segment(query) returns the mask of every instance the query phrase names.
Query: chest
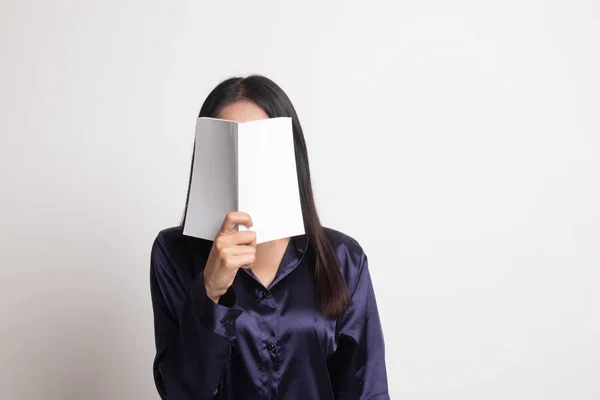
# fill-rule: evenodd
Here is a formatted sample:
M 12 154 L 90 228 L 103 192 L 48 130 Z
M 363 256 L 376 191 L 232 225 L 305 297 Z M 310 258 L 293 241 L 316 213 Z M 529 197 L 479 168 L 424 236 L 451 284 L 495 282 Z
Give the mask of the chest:
M 335 321 L 324 317 L 319 313 L 314 279 L 311 271 L 307 268 L 300 266 L 268 289 L 248 276 L 237 277 L 234 283 L 237 306 L 244 311 L 236 321 L 237 345 L 244 352 L 261 355 L 268 358 L 275 354 L 277 357 L 292 358 L 308 351 L 319 353 L 326 359 L 335 351 L 336 346 L 335 331 L 336 325 Z
M 253 268 L 252 272 L 264 287 L 268 288 L 274 280 L 276 276 L 277 272 L 277 267 L 264 267 L 262 268 Z

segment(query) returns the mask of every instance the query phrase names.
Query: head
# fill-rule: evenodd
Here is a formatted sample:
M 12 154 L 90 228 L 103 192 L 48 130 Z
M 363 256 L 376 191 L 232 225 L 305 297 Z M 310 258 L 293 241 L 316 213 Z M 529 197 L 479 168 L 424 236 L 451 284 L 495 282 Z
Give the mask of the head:
M 266 77 L 254 75 L 243 78 L 239 77 L 224 80 L 212 90 L 202 105 L 199 116 L 226 119 L 242 122 L 253 120 L 280 117 L 291 117 L 292 121 L 294 147 L 300 196 L 305 230 L 309 240 L 310 251 L 315 261 L 314 277 L 317 289 L 317 300 L 321 314 L 331 318 L 340 318 L 349 306 L 349 296 L 346 284 L 341 274 L 337 257 L 318 216 L 313 195 L 307 149 L 301 125 L 295 110 L 289 98 L 279 86 Z M 189 199 L 189 187 L 186 203 L 186 212 Z

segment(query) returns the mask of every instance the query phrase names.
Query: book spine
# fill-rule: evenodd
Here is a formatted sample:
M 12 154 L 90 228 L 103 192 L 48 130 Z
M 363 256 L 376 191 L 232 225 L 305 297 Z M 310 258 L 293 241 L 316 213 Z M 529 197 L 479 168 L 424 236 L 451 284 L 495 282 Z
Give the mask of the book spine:
M 233 157 L 235 165 L 234 169 L 235 173 L 235 203 L 236 211 L 239 211 L 239 186 L 238 182 L 239 174 L 238 149 L 238 123 L 230 123 L 231 138 L 233 142 L 234 157 Z

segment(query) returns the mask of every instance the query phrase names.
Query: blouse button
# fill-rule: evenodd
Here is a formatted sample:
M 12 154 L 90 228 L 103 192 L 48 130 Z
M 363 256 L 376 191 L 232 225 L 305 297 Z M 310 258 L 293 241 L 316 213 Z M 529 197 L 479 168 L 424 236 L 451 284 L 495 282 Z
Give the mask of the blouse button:
M 263 290 L 261 293 L 260 298 L 256 301 L 259 302 L 260 302 L 271 297 L 271 295 L 269 291 L 267 290 Z
M 275 349 L 275 345 L 272 343 L 268 343 L 267 346 L 267 350 L 269 351 L 273 351 Z

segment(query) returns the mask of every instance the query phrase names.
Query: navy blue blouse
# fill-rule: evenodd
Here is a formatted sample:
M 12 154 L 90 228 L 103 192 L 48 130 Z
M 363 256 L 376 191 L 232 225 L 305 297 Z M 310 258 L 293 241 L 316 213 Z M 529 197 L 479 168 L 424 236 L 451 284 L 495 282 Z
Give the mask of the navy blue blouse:
M 151 256 L 151 291 L 154 315 L 156 352 L 153 370 L 157 388 L 163 399 L 177 400 L 222 399 L 270 399 L 297 400 L 359 399 L 382 400 L 389 399 L 384 352 L 384 342 L 366 256 L 358 242 L 341 232 L 325 228 L 335 250 L 351 297 L 351 306 L 340 320 L 327 319 L 318 313 L 313 273 L 314 259 L 307 235 L 294 236 L 290 240 L 275 278 L 269 287 L 265 288 L 250 270 L 240 269 L 231 287 L 216 305 L 207 297 L 202 272 L 213 242 L 182 235 L 181 226 L 161 231 L 153 244 Z

